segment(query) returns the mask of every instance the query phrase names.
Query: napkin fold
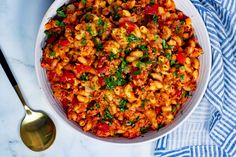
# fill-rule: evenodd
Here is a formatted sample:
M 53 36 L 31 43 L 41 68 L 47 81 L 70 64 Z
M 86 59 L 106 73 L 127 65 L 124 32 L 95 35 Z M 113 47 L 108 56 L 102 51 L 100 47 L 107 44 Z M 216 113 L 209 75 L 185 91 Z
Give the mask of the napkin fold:
M 171 133 L 157 141 L 154 153 L 155 157 L 176 157 L 180 156 L 203 157 L 236 157 L 236 0 L 190 0 L 198 10 L 204 21 L 208 31 L 211 43 L 212 57 L 212 67 L 210 80 L 205 94 L 200 104 L 195 111 L 183 125 Z

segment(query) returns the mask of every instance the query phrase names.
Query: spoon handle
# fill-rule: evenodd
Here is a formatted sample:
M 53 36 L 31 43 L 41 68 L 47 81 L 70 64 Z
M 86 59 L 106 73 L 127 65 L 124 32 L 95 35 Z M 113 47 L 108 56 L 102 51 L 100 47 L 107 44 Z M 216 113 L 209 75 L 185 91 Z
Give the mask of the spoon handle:
M 14 87 L 18 84 L 17 83 L 10 69 L 4 56 L 0 48 L 0 62 L 5 72 L 13 87 Z
M 27 106 L 22 94 L 19 87 L 18 86 L 18 85 L 11 71 L 5 58 L 0 48 L 0 62 L 7 76 L 10 81 L 11 85 L 15 88 L 14 89 L 23 105 L 27 113 L 30 111 L 29 107 Z

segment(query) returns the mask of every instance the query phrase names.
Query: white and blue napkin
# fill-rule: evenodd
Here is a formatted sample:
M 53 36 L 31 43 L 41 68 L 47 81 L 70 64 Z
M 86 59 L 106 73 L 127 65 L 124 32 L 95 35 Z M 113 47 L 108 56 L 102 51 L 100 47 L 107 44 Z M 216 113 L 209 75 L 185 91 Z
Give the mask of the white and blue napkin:
M 156 146 L 154 153 L 155 157 L 177 157 L 181 156 L 190 157 L 236 157 L 236 0 L 191 0 L 201 15 L 204 21 L 208 31 L 210 39 L 212 52 L 212 62 L 211 77 L 205 95 L 200 104 L 190 118 L 184 122 L 182 126 L 166 136 L 158 140 Z

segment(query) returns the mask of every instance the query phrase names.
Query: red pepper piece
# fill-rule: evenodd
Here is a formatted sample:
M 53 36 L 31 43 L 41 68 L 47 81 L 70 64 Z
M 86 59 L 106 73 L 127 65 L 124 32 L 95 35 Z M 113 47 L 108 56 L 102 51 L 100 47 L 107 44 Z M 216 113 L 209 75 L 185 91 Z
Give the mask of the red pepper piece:
M 184 64 L 186 60 L 186 58 L 182 53 L 178 53 L 176 56 L 177 60 L 180 64 Z
M 81 73 L 86 72 L 92 69 L 92 67 L 85 65 L 79 64 L 77 65 L 76 65 L 75 69 L 76 73 Z
M 101 86 L 105 86 L 106 84 L 104 80 L 105 79 L 100 77 L 98 78 L 98 82 Z
M 101 74 L 105 73 L 108 69 L 108 67 L 106 66 L 104 66 L 100 68 L 97 68 L 97 72 L 100 74 Z
M 128 33 L 130 33 L 135 30 L 136 26 L 137 28 L 136 24 L 133 23 L 129 21 L 126 21 L 122 23 L 121 22 L 120 26 L 126 29 Z
M 71 83 L 75 83 L 74 82 L 75 75 L 71 72 L 65 71 L 63 75 L 60 80 L 61 82 L 66 83 L 68 83 L 66 82 L 73 84 Z
M 98 126 L 98 130 L 102 131 L 103 132 L 108 132 L 109 130 L 109 125 L 105 123 L 99 123 Z
M 69 43 L 70 42 L 66 39 L 63 39 L 59 40 L 59 45 L 63 46 L 67 46 Z
M 154 4 L 156 5 L 151 6 L 153 5 L 147 5 L 145 8 L 145 14 L 148 15 L 156 15 L 158 12 L 158 4 Z

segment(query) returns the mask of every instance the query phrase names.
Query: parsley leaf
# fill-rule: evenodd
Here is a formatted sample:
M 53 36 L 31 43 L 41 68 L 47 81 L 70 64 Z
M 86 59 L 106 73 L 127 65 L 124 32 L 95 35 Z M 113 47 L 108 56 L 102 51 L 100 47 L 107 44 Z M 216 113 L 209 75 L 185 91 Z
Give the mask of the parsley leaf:
M 155 25 L 156 24 L 158 23 L 158 16 L 157 15 L 153 15 L 152 18 L 152 19 Z
M 107 108 L 103 111 L 105 111 L 104 117 L 105 121 L 107 119 L 111 119 L 109 120 L 113 119 L 113 117 L 108 109 Z
M 123 112 L 128 109 L 127 105 L 128 101 L 124 99 L 120 101 L 119 106 L 121 112 Z
M 80 78 L 80 79 L 84 81 L 88 81 L 89 79 L 88 75 L 85 73 L 83 73 Z
M 53 34 L 52 31 L 48 30 L 45 30 L 44 32 L 47 37 L 49 37 Z
M 177 24 L 175 30 L 176 34 L 178 34 L 179 30 L 179 28 Z
M 186 75 L 182 74 L 180 76 L 180 80 L 184 80 L 185 76 Z
M 139 75 L 141 73 L 140 70 L 138 70 L 134 72 L 134 75 Z
M 115 59 L 118 58 L 117 54 L 114 54 L 112 51 L 108 56 L 108 60 L 110 60 L 110 61 Z
M 171 60 L 172 57 L 170 53 L 166 53 L 166 58 L 170 60 Z
M 132 34 L 129 34 L 128 36 L 128 40 L 129 44 L 131 42 L 137 42 L 141 41 L 141 39 Z
M 163 40 L 162 43 L 162 45 L 164 49 L 168 49 L 169 47 L 166 42 L 166 40 Z
M 99 18 L 97 22 L 98 27 L 99 26 L 102 26 L 104 22 L 103 22 L 102 18 Z
M 146 127 L 141 127 L 140 130 L 141 133 L 145 133 L 148 132 L 148 128 Z
M 56 55 L 56 52 L 50 52 L 49 55 L 51 57 Z
M 94 43 L 97 50 L 99 51 L 103 49 L 103 45 L 102 44 L 98 42 L 96 38 L 94 38 Z
M 56 20 L 56 25 L 60 27 L 64 27 L 65 25 L 63 21 Z
M 146 45 L 145 44 L 141 44 L 137 46 L 137 48 L 143 51 L 147 51 L 148 50 Z
M 83 39 L 81 42 L 81 44 L 85 45 L 87 42 L 86 38 L 85 37 L 81 38 Z
M 80 1 L 84 4 L 86 4 L 86 0 L 82 0 Z
M 56 13 L 57 11 L 57 16 L 65 18 L 66 16 L 66 15 L 62 9 L 60 8 L 58 9 L 57 9 Z

